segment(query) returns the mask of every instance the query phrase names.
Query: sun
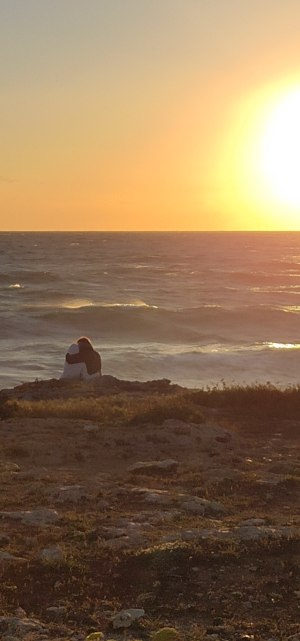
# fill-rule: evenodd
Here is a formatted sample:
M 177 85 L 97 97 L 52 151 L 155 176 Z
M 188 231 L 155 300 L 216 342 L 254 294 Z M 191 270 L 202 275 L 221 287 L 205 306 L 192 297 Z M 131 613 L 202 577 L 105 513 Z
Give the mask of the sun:
M 282 98 L 269 113 L 262 136 L 258 156 L 258 169 L 261 173 L 263 179 L 273 195 L 281 202 L 293 206 L 300 206 L 300 88 L 295 88 Z
M 236 101 L 220 144 L 216 174 L 220 192 L 219 205 L 234 222 L 237 229 L 292 230 L 300 230 L 300 80 L 298 76 L 296 80 L 289 78 L 260 88 L 247 94 Z

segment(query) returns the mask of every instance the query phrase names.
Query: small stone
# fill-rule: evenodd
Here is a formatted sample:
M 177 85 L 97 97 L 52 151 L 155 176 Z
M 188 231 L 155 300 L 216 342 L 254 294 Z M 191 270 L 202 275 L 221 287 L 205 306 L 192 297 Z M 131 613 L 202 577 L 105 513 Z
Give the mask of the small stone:
M 15 613 L 16 616 L 22 619 L 27 617 L 27 613 L 26 612 L 23 608 L 19 606 L 20 607 L 16 608 Z
M 143 609 L 132 608 L 132 609 L 123 610 L 116 615 L 112 620 L 113 626 L 114 629 L 119 628 L 125 628 L 130 626 L 134 621 L 139 619 L 145 615 L 145 610 Z
M 4 545 L 9 543 L 10 540 L 9 537 L 3 534 L 0 534 L 0 545 Z
M 252 601 L 248 601 L 244 602 L 244 607 L 248 609 L 251 609 L 253 606 L 251 602 Z
M 41 551 L 40 556 L 43 559 L 47 561 L 51 561 L 56 562 L 62 561 L 64 559 L 64 555 L 62 551 L 59 547 L 55 546 L 47 548 L 45 548 Z
M 51 606 L 46 609 L 47 613 L 54 616 L 55 618 L 59 618 L 65 615 L 67 611 L 67 608 L 64 606 Z
M 83 485 L 71 485 L 69 486 L 64 486 L 60 487 L 56 494 L 58 502 L 71 502 L 76 503 L 84 499 L 88 498 L 86 490 Z
M 87 424 L 83 426 L 83 430 L 88 433 L 97 433 L 100 429 L 100 427 L 96 424 Z
M 138 473 L 144 474 L 148 474 L 165 473 L 165 474 L 172 473 L 176 471 L 178 466 L 178 462 L 172 459 L 165 459 L 167 460 L 158 461 L 138 462 L 128 467 L 128 471 L 133 474 Z
M 110 502 L 104 499 L 100 499 L 97 503 L 97 509 L 100 510 L 104 510 L 110 507 Z
M 266 523 L 265 519 L 257 518 L 250 518 L 239 523 L 239 527 L 254 526 L 258 526 L 265 525 Z

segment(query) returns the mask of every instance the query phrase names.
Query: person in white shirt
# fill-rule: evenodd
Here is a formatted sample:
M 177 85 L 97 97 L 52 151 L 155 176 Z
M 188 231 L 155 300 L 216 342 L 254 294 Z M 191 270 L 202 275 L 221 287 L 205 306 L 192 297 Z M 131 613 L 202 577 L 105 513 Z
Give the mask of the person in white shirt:
M 64 368 L 60 379 L 79 380 L 79 379 L 84 380 L 88 379 L 88 375 L 86 365 L 84 362 L 73 363 L 73 364 L 67 362 L 65 358 Z M 67 351 L 68 354 L 74 355 L 79 353 L 79 348 L 78 344 L 74 343 L 70 345 Z

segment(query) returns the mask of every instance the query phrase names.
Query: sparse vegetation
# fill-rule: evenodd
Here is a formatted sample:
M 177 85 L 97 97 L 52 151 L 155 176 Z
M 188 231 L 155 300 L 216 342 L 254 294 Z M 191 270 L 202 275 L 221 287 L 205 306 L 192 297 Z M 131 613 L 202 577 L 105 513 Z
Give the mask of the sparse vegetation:
M 142 398 L 123 395 L 116 395 L 97 398 L 86 398 L 82 397 L 67 399 L 33 400 L 7 400 L 4 407 L 6 417 L 21 417 L 44 418 L 48 417 L 73 418 L 95 421 L 108 424 L 136 424 L 153 423 L 158 424 L 169 418 L 175 418 L 198 423 L 203 421 L 203 414 L 198 404 L 194 403 L 190 394 L 180 393 L 176 395 L 152 396 Z
M 142 394 L 130 395 L 124 392 L 98 396 L 96 395 L 85 396 L 30 400 L 5 398 L 0 405 L 0 415 L 2 419 L 16 417 L 23 418 L 27 417 L 38 418 L 54 417 L 86 420 L 108 425 L 134 425 L 150 423 L 159 425 L 168 419 L 176 419 L 201 424 L 210 408 L 216 413 L 217 420 L 229 421 L 229 425 L 239 419 L 239 429 L 252 426 L 253 430 L 261 430 L 262 421 L 266 432 L 275 431 L 278 420 L 282 421 L 280 428 L 291 430 L 292 426 L 288 421 L 298 420 L 300 413 L 300 386 L 292 386 L 281 390 L 269 384 L 264 385 L 258 384 L 250 386 L 222 386 L 197 390 L 181 390 L 163 394 Z
M 180 637 L 179 631 L 176 629 L 172 627 L 165 627 L 158 630 L 154 633 L 152 637 L 152 641 L 179 641 Z
M 161 396 L 156 395 L 130 396 L 123 393 L 97 397 L 87 396 L 79 396 L 75 398 L 61 398 L 37 400 L 10 400 L 6 398 L 1 404 L 1 408 L 4 414 L 13 415 L 33 415 L 38 416 L 53 415 L 66 416 L 75 418 L 79 411 L 81 416 L 90 417 L 97 417 L 105 420 L 123 418 L 131 421 L 135 416 L 135 411 L 137 419 L 144 414 L 148 421 L 148 412 L 152 419 L 151 412 L 159 414 L 159 409 L 164 414 L 173 414 L 175 418 L 182 418 L 184 410 L 194 414 L 197 406 L 217 408 L 229 408 L 232 412 L 236 410 L 261 416 L 279 416 L 283 418 L 298 418 L 300 410 L 300 386 L 291 386 L 284 389 L 280 389 L 270 384 L 261 384 L 245 386 L 235 385 L 231 386 L 225 385 L 205 389 L 182 391 Z
M 236 385 L 230 386 L 224 384 L 222 387 L 214 387 L 195 391 L 191 396 L 193 403 L 198 403 L 202 406 L 229 410 L 231 414 L 239 414 L 248 415 L 262 419 L 272 417 L 287 419 L 298 419 L 300 412 L 300 386 L 291 386 L 284 389 L 280 389 L 270 384 L 260 384 L 245 386 Z

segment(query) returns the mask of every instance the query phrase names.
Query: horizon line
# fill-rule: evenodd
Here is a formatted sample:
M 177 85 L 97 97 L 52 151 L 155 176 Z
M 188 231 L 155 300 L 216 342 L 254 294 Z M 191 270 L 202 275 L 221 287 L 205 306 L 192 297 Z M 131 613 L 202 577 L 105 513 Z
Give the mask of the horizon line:
M 20 233 L 24 234 L 29 233 L 82 233 L 94 233 L 123 234 L 141 234 L 180 233 L 223 233 L 299 233 L 300 229 L 281 229 L 277 230 L 263 229 L 262 230 L 256 229 L 240 229 L 224 230 L 220 229 L 216 230 L 201 230 L 203 229 L 195 230 L 178 230 L 176 229 L 172 230 L 168 229 L 164 230 L 95 230 L 74 229 L 58 230 L 50 229 L 46 230 L 32 229 L 20 229 L 16 230 L 0 230 L 0 234 L 13 233 Z

